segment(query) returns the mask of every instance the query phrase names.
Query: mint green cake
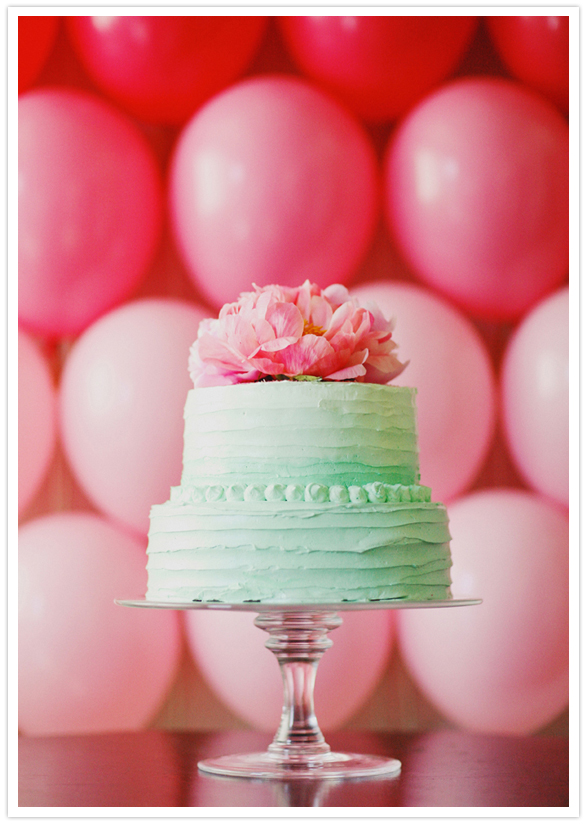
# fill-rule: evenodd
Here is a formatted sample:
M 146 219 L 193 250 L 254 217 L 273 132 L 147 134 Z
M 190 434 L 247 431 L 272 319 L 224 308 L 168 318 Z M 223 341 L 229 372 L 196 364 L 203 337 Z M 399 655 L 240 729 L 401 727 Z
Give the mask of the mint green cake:
M 450 539 L 445 506 L 430 501 L 430 488 L 420 485 L 414 388 L 348 381 L 298 381 L 274 380 L 218 386 L 199 386 L 189 392 L 186 405 L 183 470 L 180 486 L 172 488 L 169 502 L 151 507 L 148 549 L 148 601 L 199 602 L 294 604 L 450 599 Z

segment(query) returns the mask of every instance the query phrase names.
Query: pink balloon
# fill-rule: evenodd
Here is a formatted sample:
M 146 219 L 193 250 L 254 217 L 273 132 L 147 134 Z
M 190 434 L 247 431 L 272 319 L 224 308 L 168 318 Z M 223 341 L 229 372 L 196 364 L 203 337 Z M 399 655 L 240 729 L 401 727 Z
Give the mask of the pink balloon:
M 568 541 L 568 521 L 562 511 L 532 493 L 506 489 L 491 489 L 470 494 L 449 507 L 453 562 L 453 592 L 456 597 L 482 597 L 482 605 L 429 610 L 403 611 L 399 623 L 402 654 L 412 676 L 426 695 L 449 720 L 472 731 L 499 734 L 531 734 L 563 712 L 568 700 Z
M 463 16 L 399 16 L 394 15 L 336 16 L 297 16 L 277 18 L 286 43 L 299 67 L 317 82 L 339 98 L 360 116 L 372 121 L 385 121 L 403 114 L 425 94 L 454 72 L 475 31 L 478 18 Z
M 547 101 L 517 83 L 496 78 L 466 78 L 449 84 L 423 101 L 406 119 L 389 144 L 385 165 L 386 206 L 389 225 L 403 253 L 422 280 L 444 293 L 473 315 L 493 321 L 510 321 L 518 318 L 549 292 L 563 284 L 568 272 L 569 242 L 568 127 L 561 114 Z
M 84 16 L 67 18 L 68 34 L 81 61 L 99 88 L 136 116 L 149 122 L 180 124 L 186 121 L 203 102 L 239 77 L 248 65 L 259 46 L 267 25 L 267 17 L 194 15 L 188 16 L 117 16 Z
M 42 88 L 19 97 L 19 247 L 19 319 L 25 326 L 48 336 L 74 336 L 101 314 L 129 296 L 142 278 L 156 248 L 162 216 L 162 193 L 156 162 L 146 141 L 131 122 L 103 101 L 84 92 Z
M 486 21 L 494 45 L 511 73 L 520 80 L 547 96 L 566 114 L 569 110 L 569 16 L 548 16 L 544 15 L 516 16 L 487 16 Z
M 227 613 L 216 611 L 188 611 L 185 616 L 187 637 L 190 649 L 198 668 L 214 691 L 231 710 L 255 728 L 275 734 L 279 723 L 283 699 L 283 687 L 279 666 L 274 654 L 264 647 L 269 634 L 253 625 L 254 615 L 245 613 Z M 315 687 L 315 707 L 319 725 L 325 731 L 339 727 L 352 716 L 369 697 L 383 673 L 393 648 L 394 625 L 384 611 L 344 613 L 342 625 L 328 635 L 334 644 L 324 655 L 319 663 Z
M 432 487 L 433 499 L 446 502 L 465 491 L 475 479 L 488 452 L 495 426 L 496 408 L 495 380 L 489 355 L 481 337 L 471 322 L 444 300 L 419 286 L 401 283 L 386 284 L 380 282 L 355 288 L 352 293 L 360 302 L 375 301 L 385 316 L 396 319 L 394 338 L 398 344 L 398 358 L 410 363 L 393 384 L 417 387 L 417 416 L 422 484 Z
M 187 367 L 188 352 L 205 312 L 194 304 L 170 299 L 147 299 L 127 304 L 101 318 L 80 337 L 72 349 L 65 364 L 59 398 L 61 435 L 66 454 L 78 481 L 97 508 L 136 531 L 147 532 L 150 506 L 169 499 L 169 487 L 180 482 L 183 445 L 183 407 L 191 384 Z
M 510 450 L 516 464 L 526 481 L 536 490 L 566 506 L 569 502 L 569 290 L 563 289 L 546 299 L 525 318 L 510 340 L 504 359 L 501 380 L 501 390 L 504 424 Z
M 261 286 L 271 283 L 296 286 L 308 278 L 323 287 L 333 282 L 346 282 L 368 246 L 374 232 L 377 207 L 377 169 L 374 150 L 361 126 L 338 104 L 307 83 L 285 76 L 270 76 L 244 81 L 213 98 L 187 125 L 180 138 L 171 167 L 171 211 L 178 243 L 198 289 L 215 306 L 235 300 L 239 293 L 251 289 L 252 282 Z
M 93 514 L 68 512 L 45 516 L 25 524 L 19 532 L 19 728 L 27 735 L 79 733 L 140 729 L 150 721 L 171 684 L 180 655 L 180 626 L 175 612 L 136 610 L 115 605 L 114 598 L 136 597 L 146 591 L 145 544 Z
M 27 334 L 19 329 L 18 338 L 18 508 L 19 514 L 25 509 L 39 489 L 48 469 L 54 451 L 56 440 L 56 393 L 48 364 L 37 346 Z

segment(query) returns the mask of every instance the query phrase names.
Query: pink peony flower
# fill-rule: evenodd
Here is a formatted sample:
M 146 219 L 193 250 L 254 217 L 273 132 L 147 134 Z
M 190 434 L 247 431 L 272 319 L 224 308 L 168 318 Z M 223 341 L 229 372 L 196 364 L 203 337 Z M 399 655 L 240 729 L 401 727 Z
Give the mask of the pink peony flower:
M 272 378 L 293 379 L 305 376 L 334 381 L 347 380 L 387 383 L 400 374 L 405 367 L 395 356 L 396 343 L 392 340 L 393 323 L 385 319 L 376 307 L 360 307 L 344 286 L 336 284 L 322 290 L 307 280 L 301 287 L 293 288 L 269 285 L 241 295 L 237 301 L 223 306 L 217 319 L 207 319 L 201 322 L 197 339 L 190 349 L 189 370 L 195 386 L 208 386 L 248 382 Z

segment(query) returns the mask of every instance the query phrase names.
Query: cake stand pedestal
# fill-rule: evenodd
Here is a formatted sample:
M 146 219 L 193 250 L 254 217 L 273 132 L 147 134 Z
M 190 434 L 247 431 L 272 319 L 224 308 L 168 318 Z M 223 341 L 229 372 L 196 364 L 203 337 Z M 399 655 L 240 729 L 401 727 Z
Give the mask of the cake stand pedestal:
M 265 752 L 229 755 L 203 760 L 197 764 L 200 771 L 221 776 L 285 780 L 363 778 L 398 775 L 402 764 L 396 759 L 385 756 L 332 752 L 319 727 L 314 708 L 314 686 L 318 664 L 325 651 L 333 645 L 327 634 L 342 624 L 339 612 L 366 609 L 444 608 L 479 604 L 480 600 L 471 599 L 415 602 L 399 601 L 384 601 L 365 603 L 346 602 L 328 605 L 293 605 L 156 602 L 144 599 L 133 600 L 116 600 L 122 606 L 168 609 L 212 609 L 256 612 L 255 625 L 270 634 L 265 646 L 276 655 L 282 674 L 284 695 L 281 720 L 275 737 Z

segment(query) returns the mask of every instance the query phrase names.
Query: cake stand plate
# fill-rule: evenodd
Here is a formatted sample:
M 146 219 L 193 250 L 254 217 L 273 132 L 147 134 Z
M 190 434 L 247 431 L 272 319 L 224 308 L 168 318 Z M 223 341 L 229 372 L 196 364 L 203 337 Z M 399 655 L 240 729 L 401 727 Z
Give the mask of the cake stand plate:
M 403 599 L 383 600 L 364 602 L 355 602 L 345 601 L 341 602 L 304 604 L 294 603 L 270 603 L 252 602 L 238 603 L 216 602 L 183 602 L 150 600 L 144 597 L 132 599 L 115 599 L 116 604 L 129 607 L 183 610 L 229 610 L 261 613 L 276 612 L 281 613 L 317 611 L 340 612 L 380 609 L 439 608 L 461 606 L 469 606 L 481 604 L 482 599 L 472 598 L 453 598 L 441 600 L 412 601 Z
M 265 752 L 229 755 L 199 761 L 198 768 L 202 772 L 216 775 L 254 779 L 353 779 L 396 776 L 402 768 L 398 759 L 375 755 L 332 752 L 319 728 L 314 709 L 314 686 L 318 662 L 325 651 L 333 645 L 327 634 L 343 622 L 338 613 L 356 610 L 423 608 L 443 608 L 481 604 L 480 599 L 454 599 L 431 601 L 390 600 L 361 603 L 345 602 L 329 604 L 288 604 L 197 602 L 161 602 L 142 598 L 117 600 L 117 604 L 129 607 L 187 610 L 228 610 L 256 612 L 255 625 L 270 634 L 265 646 L 276 655 L 282 673 L 284 694 L 281 722 L 273 741 Z

